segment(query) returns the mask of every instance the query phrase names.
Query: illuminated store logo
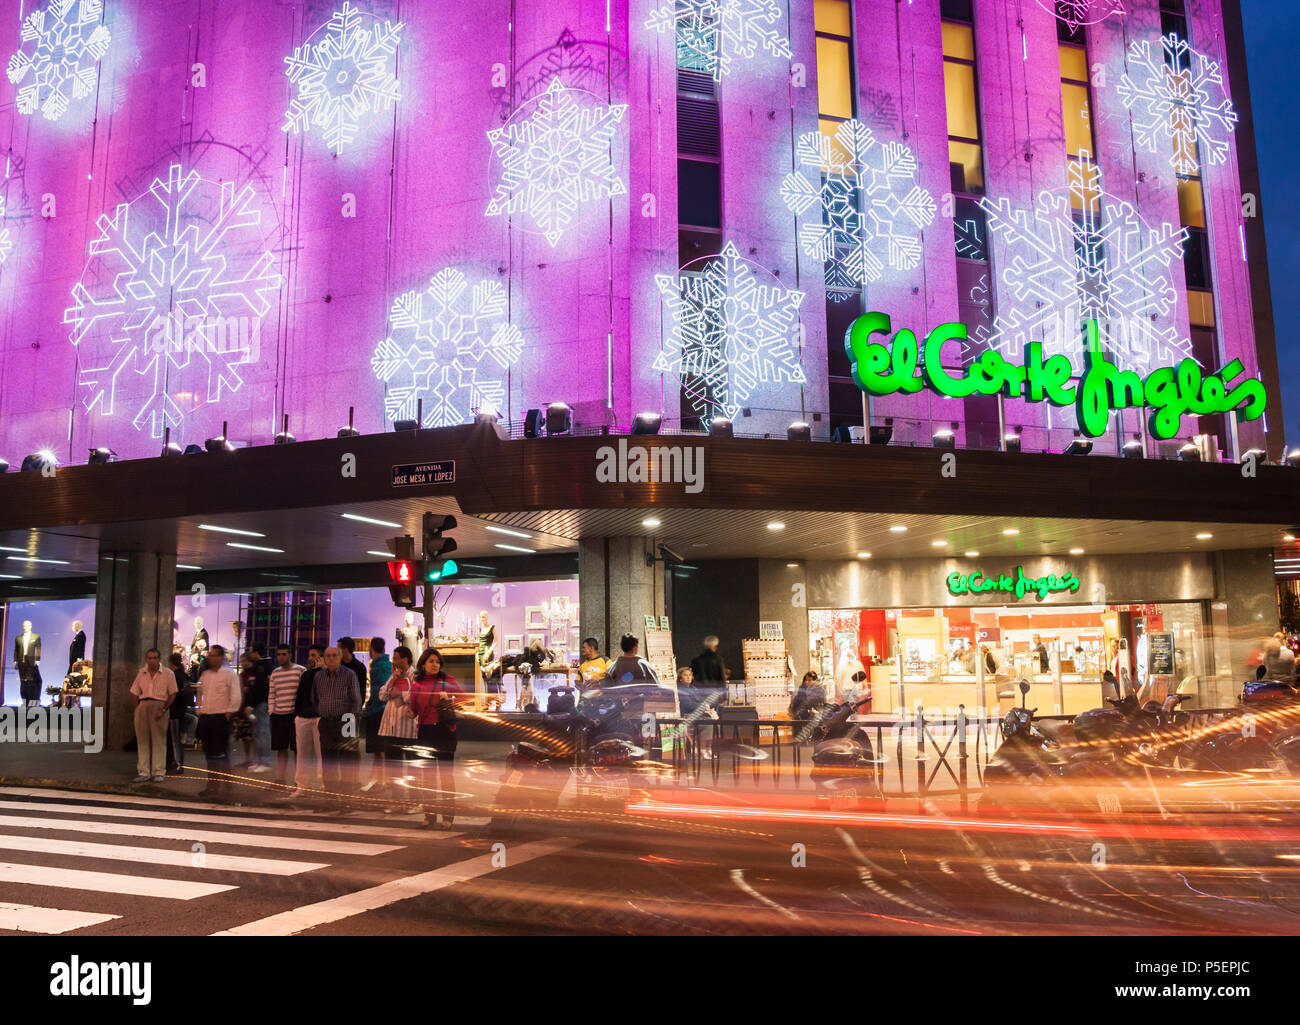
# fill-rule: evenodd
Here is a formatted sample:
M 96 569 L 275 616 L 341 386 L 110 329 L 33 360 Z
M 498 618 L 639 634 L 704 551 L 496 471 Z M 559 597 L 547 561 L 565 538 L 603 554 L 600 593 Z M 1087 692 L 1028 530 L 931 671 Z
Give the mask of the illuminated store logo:
M 1016 600 L 1021 600 L 1028 594 L 1036 594 L 1038 600 L 1043 601 L 1049 594 L 1066 592 L 1070 593 L 1077 592 L 1080 587 L 1080 579 L 1068 573 L 1061 576 L 1050 574 L 1040 578 L 1026 576 L 1022 566 L 1017 566 L 1013 575 L 988 576 L 978 571 L 967 574 L 956 572 L 948 574 L 947 583 L 949 593 L 955 596 L 974 595 L 997 592 L 1013 594 Z
M 1189 356 L 1174 367 L 1157 368 L 1142 379 L 1135 371 L 1118 369 L 1099 348 L 1097 321 L 1086 321 L 1085 370 L 1074 382 L 1069 358 L 1059 353 L 1045 359 L 1041 343 L 1026 344 L 1024 366 L 1015 366 L 994 350 L 986 350 L 960 371 L 949 372 L 940 362 L 944 342 L 967 339 L 967 326 L 956 322 L 941 324 L 930 332 L 921 348 L 913 331 L 901 329 L 888 345 L 870 341 L 875 334 L 889 334 L 892 329 L 889 315 L 874 312 L 857 318 L 846 334 L 846 349 L 852 364 L 852 378 L 861 389 L 873 395 L 913 394 L 925 387 L 948 398 L 961 398 L 978 394 L 1075 407 L 1078 427 L 1088 437 L 1099 437 L 1106 431 L 1113 411 L 1134 408 L 1150 408 L 1148 423 L 1153 436 L 1164 441 L 1176 437 L 1183 414 L 1209 415 L 1236 411 L 1239 422 L 1258 419 L 1265 410 L 1266 394 L 1262 382 L 1250 377 L 1230 389 L 1229 384 L 1245 370 L 1237 358 L 1215 374 L 1204 374 L 1200 365 Z

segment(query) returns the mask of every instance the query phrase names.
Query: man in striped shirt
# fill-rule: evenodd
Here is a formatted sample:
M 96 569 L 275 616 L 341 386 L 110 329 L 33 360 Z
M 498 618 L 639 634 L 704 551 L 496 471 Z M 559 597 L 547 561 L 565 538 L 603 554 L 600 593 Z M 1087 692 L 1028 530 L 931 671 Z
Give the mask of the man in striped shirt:
M 290 751 L 296 749 L 295 738 L 295 712 L 297 689 L 304 667 L 293 663 L 289 646 L 281 644 L 276 649 L 277 665 L 270 675 L 269 701 L 271 750 L 276 752 L 278 771 L 276 782 L 282 785 L 286 784 Z

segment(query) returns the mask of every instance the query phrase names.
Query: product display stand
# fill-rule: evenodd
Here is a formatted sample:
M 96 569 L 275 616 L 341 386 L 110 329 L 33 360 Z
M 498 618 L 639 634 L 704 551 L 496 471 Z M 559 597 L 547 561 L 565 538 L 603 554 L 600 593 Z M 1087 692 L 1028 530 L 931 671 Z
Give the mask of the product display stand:
M 790 700 L 788 690 L 788 653 L 787 642 L 783 639 L 743 639 L 742 646 L 744 677 L 746 688 L 743 704 L 752 705 L 760 718 L 772 718 L 786 711 Z
M 666 627 L 666 617 L 656 622 L 661 625 L 654 629 L 649 628 L 652 617 L 646 617 L 646 653 L 645 658 L 653 670 L 661 686 L 671 691 L 672 695 L 671 706 L 658 707 L 656 702 L 647 701 L 645 711 L 676 717 L 680 715 L 680 706 L 676 688 L 677 668 L 673 647 L 671 629 Z

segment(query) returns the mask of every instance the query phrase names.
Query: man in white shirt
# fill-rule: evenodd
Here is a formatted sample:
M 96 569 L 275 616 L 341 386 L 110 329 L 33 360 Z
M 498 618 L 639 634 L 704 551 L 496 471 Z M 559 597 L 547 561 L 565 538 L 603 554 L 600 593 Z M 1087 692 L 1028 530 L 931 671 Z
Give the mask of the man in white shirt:
M 137 743 L 137 775 L 132 782 L 139 783 L 152 781 L 156 783 L 165 782 L 166 752 L 166 732 L 170 717 L 170 706 L 177 694 L 175 674 L 161 666 L 161 657 L 158 649 L 150 648 L 146 653 L 146 665 L 138 673 L 129 691 L 136 699 L 134 725 Z
M 228 749 L 232 717 L 240 711 L 243 704 L 242 686 L 238 675 L 225 663 L 223 646 L 213 645 L 208 651 L 206 666 L 198 680 L 199 700 L 199 720 L 197 734 L 202 743 L 209 774 L 209 783 L 198 795 L 202 797 L 217 798 L 225 795 L 228 769 Z

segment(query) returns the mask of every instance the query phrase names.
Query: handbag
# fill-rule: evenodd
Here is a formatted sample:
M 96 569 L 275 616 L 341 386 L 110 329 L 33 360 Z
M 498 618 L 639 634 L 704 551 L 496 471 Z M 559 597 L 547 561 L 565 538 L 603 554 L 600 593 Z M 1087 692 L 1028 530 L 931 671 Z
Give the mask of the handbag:
M 445 688 L 445 680 L 441 680 L 439 690 L 442 695 L 437 704 L 439 719 L 439 723 L 450 726 L 456 723 L 458 716 L 454 700 Z

